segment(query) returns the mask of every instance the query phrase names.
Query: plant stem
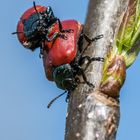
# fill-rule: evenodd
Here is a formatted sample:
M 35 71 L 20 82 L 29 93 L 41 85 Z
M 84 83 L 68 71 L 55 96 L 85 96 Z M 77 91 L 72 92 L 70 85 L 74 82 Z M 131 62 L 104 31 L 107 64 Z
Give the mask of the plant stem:
M 79 85 L 75 91 L 71 94 L 68 109 L 66 125 L 65 140 L 115 140 L 118 126 L 119 122 L 120 112 L 119 103 L 118 99 L 114 99 L 107 96 L 102 92 L 99 92 L 99 88 L 102 77 L 103 62 L 96 61 L 92 63 L 87 69 L 85 73 L 87 78 L 89 82 L 93 83 L 96 87 L 94 89 L 85 84 Z M 87 55 L 91 57 L 105 57 L 109 51 L 113 47 L 114 39 L 121 15 L 125 10 L 129 0 L 90 0 L 89 3 L 88 12 L 85 27 L 83 32 L 91 38 L 92 38 L 103 33 L 104 37 L 96 42 L 92 43 L 88 48 L 84 55 Z M 84 47 L 88 44 L 85 41 L 83 45 Z

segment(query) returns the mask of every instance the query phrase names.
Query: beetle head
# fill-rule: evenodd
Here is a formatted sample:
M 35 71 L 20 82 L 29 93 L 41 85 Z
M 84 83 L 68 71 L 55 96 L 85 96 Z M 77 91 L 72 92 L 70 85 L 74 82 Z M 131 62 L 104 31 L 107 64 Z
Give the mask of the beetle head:
M 42 41 L 45 40 L 45 37 L 48 31 L 48 29 L 52 24 L 56 22 L 56 18 L 55 18 L 52 10 L 51 7 L 43 7 L 45 6 L 36 5 L 34 1 L 33 3 L 33 7 L 32 7 L 24 12 L 24 13 L 21 17 L 19 22 L 18 23 L 17 28 L 17 32 L 12 33 L 15 34 L 17 34 L 19 40 L 24 47 L 30 49 L 30 50 L 34 50 L 39 47 Z

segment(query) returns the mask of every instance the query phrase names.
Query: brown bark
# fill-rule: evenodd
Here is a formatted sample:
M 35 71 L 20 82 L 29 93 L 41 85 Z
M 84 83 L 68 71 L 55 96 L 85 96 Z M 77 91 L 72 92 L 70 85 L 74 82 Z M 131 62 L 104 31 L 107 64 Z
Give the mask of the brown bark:
M 71 94 L 69 103 L 68 107 L 67 120 L 66 125 L 65 140 L 115 140 L 118 126 L 119 122 L 120 112 L 119 103 L 118 99 L 114 99 L 110 97 L 105 95 L 103 91 L 99 91 L 100 84 L 102 76 L 103 62 L 96 61 L 91 64 L 85 72 L 87 77 L 88 81 L 92 82 L 95 86 L 94 89 L 85 84 L 84 85 L 80 84 L 75 91 Z M 128 3 L 128 0 L 90 0 L 89 5 L 86 22 L 84 32 L 91 38 L 92 38 L 103 33 L 104 37 L 103 38 L 91 44 L 85 54 L 91 57 L 105 57 L 108 52 L 113 45 L 114 37 L 116 32 L 115 32 L 119 23 L 119 19 L 122 13 L 125 9 Z M 87 46 L 86 42 L 84 42 L 84 46 Z

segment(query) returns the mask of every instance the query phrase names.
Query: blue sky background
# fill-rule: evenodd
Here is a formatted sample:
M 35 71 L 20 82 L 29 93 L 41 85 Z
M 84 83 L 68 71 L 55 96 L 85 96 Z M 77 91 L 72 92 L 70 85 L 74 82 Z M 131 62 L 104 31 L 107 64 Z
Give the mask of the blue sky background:
M 54 97 L 63 92 L 59 89 L 54 85 L 54 84 L 46 80 L 42 63 L 42 60 L 38 58 L 39 53 L 39 49 L 33 53 L 28 50 L 24 49 L 18 41 L 16 37 L 10 34 L 16 30 L 17 22 L 22 13 L 28 8 L 32 6 L 32 0 L 5 0 L 1 1 L 0 16 L 0 140 L 63 140 L 64 138 L 65 120 L 67 105 L 65 102 L 65 96 L 61 97 L 48 111 L 47 106 L 48 102 Z M 127 78 L 124 86 L 121 92 L 121 118 L 118 132 L 117 136 L 117 140 L 139 140 L 140 126 L 140 93 L 139 89 L 140 83 L 140 55 L 131 68 L 127 72 Z M 46 6 L 50 5 L 53 9 L 56 16 L 62 20 L 67 19 L 76 19 L 83 23 L 85 19 L 88 0 L 36 0 L 36 3 Z

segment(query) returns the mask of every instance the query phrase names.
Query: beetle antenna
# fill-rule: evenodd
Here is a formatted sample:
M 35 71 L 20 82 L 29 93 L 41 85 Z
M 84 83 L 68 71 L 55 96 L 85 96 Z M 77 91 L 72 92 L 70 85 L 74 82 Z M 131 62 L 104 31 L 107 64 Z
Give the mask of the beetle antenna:
M 33 1 L 33 5 L 35 10 L 37 14 L 39 19 L 40 19 L 38 10 L 37 10 L 35 1 Z
M 22 32 L 15 32 L 11 33 L 12 35 L 17 34 L 24 33 Z
M 39 20 L 39 25 L 40 23 L 40 15 L 37 9 L 35 1 L 33 1 L 33 5 L 36 12 Z
M 51 100 L 47 106 L 47 108 L 50 108 L 53 103 L 60 97 L 64 95 L 64 94 L 68 92 L 66 91 L 64 92 L 53 99 Z
M 23 34 L 28 33 L 32 32 L 33 31 L 28 31 L 24 32 L 20 31 L 18 31 L 16 32 L 11 33 L 12 35 L 17 34 L 25 33 Z
M 36 12 L 38 13 L 36 6 L 35 0 L 34 2 L 33 0 L 33 5 Z
M 92 39 L 88 39 L 90 38 L 86 35 L 84 33 L 83 35 L 86 40 L 87 42 L 88 40 L 88 44 L 87 45 L 81 53 L 80 55 L 81 57 L 88 48 L 91 42 L 95 41 L 95 42 L 100 39 L 103 38 L 103 34 L 99 35 Z

